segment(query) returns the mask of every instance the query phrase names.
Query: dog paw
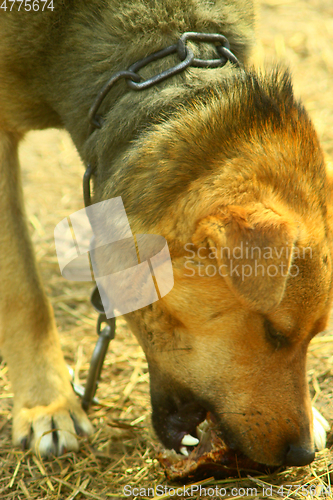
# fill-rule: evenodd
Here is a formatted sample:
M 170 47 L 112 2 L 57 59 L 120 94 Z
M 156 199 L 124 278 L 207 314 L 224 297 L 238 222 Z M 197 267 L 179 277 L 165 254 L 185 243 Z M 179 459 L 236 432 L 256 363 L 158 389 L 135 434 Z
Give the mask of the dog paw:
M 38 406 L 30 409 L 26 408 L 22 408 L 15 412 L 13 423 L 13 440 L 14 444 L 24 449 L 31 448 L 35 453 L 45 457 L 53 455 L 58 456 L 69 451 L 77 451 L 79 447 L 77 435 L 89 435 L 93 433 L 93 428 L 85 413 L 81 408 L 79 402 L 75 400 L 68 401 L 63 398 L 54 402 L 47 406 Z
M 330 426 L 326 419 L 319 413 L 317 409 L 313 407 L 312 409 L 313 413 L 313 424 L 314 442 L 316 450 L 319 451 L 323 450 L 326 446 L 326 432 L 330 430 Z

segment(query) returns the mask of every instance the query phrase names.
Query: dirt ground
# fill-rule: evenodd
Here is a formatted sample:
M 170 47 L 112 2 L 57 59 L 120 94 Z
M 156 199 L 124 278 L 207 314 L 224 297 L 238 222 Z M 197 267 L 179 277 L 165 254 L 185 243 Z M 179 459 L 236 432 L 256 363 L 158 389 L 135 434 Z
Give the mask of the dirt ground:
M 149 381 L 145 358 L 135 339 L 120 318 L 117 322 L 117 335 L 111 346 L 106 359 L 98 392 L 99 403 L 89 411 L 96 432 L 89 441 L 82 439 L 81 450 L 78 454 L 69 453 L 63 457 L 44 461 L 28 453 L 11 448 L 11 415 L 12 395 L 5 364 L 0 365 L 0 499 L 58 499 L 65 500 L 126 498 L 126 485 L 144 488 L 169 485 L 155 458 L 157 442 L 150 427 Z M 77 382 L 84 383 L 96 337 L 95 330 L 96 315 L 89 302 L 91 284 L 65 281 L 60 274 L 56 256 L 53 235 L 54 227 L 61 219 L 82 207 L 81 180 L 84 169 L 68 135 L 64 131 L 49 130 L 28 134 L 20 150 L 26 204 L 32 237 L 36 247 L 37 257 L 47 292 L 54 307 L 64 353 L 68 364 L 74 368 Z M 255 65 L 281 63 L 291 67 L 296 95 L 302 98 L 315 124 L 329 163 L 333 164 L 333 0 L 266 0 L 259 2 L 258 41 L 254 57 Z M 291 468 L 273 476 L 220 481 L 206 481 L 203 487 L 226 487 L 230 498 L 308 498 L 306 489 L 311 485 L 317 488 L 313 498 L 333 498 L 323 488 L 329 487 L 333 476 L 333 452 L 328 449 L 318 454 L 316 461 L 306 468 Z M 332 424 L 333 418 L 332 384 L 333 380 L 333 325 L 323 335 L 315 338 L 310 347 L 308 373 L 313 399 L 317 407 Z M 169 498 L 176 494 L 166 491 L 157 498 Z M 332 433 L 327 444 L 333 444 Z M 257 488 L 257 492 L 251 491 L 245 488 Z

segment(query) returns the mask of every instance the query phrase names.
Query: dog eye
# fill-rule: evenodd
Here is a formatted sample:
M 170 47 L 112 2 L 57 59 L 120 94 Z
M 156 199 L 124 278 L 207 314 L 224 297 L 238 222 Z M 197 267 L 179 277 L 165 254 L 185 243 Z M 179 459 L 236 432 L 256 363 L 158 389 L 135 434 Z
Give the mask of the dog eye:
M 278 331 L 268 319 L 265 319 L 264 323 L 264 327 L 267 340 L 277 349 L 279 349 L 285 346 L 289 343 L 288 339 L 279 331 Z

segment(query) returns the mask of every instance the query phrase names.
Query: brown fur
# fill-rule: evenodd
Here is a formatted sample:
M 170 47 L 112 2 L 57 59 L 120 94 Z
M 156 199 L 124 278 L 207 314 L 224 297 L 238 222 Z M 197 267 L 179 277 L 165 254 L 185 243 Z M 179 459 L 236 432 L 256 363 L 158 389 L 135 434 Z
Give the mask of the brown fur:
M 193 68 L 144 92 L 131 92 L 123 81 L 114 87 L 100 108 L 106 123 L 88 138 L 88 110 L 111 73 L 125 68 L 138 59 L 172 43 L 185 31 L 221 32 L 229 38 L 233 52 L 245 64 L 253 35 L 253 9 L 251 1 L 164 0 L 156 1 L 75 0 L 54 2 L 55 12 L 0 12 L 0 208 L 3 224 L 0 236 L 1 254 L 1 351 L 8 364 L 15 395 L 13 442 L 35 445 L 45 454 L 78 448 L 73 429 L 91 433 L 91 427 L 72 392 L 59 345 L 53 315 L 39 279 L 26 227 L 17 156 L 17 144 L 27 130 L 49 127 L 66 127 L 84 160 L 96 163 L 95 202 L 121 195 L 134 233 L 161 234 L 167 239 L 173 260 L 175 283 L 173 290 L 160 301 L 126 316 L 145 351 L 149 363 L 154 426 L 162 441 L 169 447 L 178 442 L 177 431 L 194 432 L 197 421 L 190 416 L 212 411 L 227 442 L 253 459 L 266 464 L 298 463 L 286 457 L 291 446 L 311 453 L 313 446 L 311 407 L 305 369 L 306 350 L 311 337 L 324 328 L 331 302 L 331 237 L 328 214 L 331 204 L 328 181 L 318 140 L 304 108 L 294 98 L 288 74 L 277 70 L 265 76 L 229 65 L 214 70 Z M 257 263 L 264 275 L 243 279 L 233 272 L 231 258 L 220 249 L 235 249 L 242 244 L 252 248 L 276 248 L 280 252 L 271 259 L 260 257 Z M 55 427 L 61 429 L 58 444 L 50 439 L 39 442 L 42 433 Z M 292 257 L 292 249 L 311 249 L 311 257 Z M 160 60 L 142 73 L 156 74 L 165 66 Z M 253 270 L 254 261 L 243 255 L 236 263 Z M 270 263 L 284 270 L 275 277 L 266 275 Z M 206 44 L 193 47 L 204 58 L 212 51 Z M 209 277 L 208 268 L 212 265 L 224 274 Z M 299 272 L 295 277 L 290 270 L 297 260 Z M 183 428 L 175 429 L 174 416 L 178 416 Z

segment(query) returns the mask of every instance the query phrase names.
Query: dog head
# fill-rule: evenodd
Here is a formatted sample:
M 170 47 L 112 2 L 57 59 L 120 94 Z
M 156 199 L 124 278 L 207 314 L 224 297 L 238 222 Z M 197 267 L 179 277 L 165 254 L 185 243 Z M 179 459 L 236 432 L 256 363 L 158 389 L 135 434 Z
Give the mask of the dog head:
M 233 89 L 222 88 L 224 100 L 216 93 L 202 105 L 197 103 L 189 110 L 185 109 L 172 121 L 156 126 L 144 144 L 140 145 L 142 158 L 136 160 L 136 182 L 140 183 L 140 172 L 144 171 L 140 200 L 132 205 L 132 221 L 137 210 L 145 213 L 146 221 L 151 217 L 150 232 L 163 235 L 168 241 L 172 257 L 175 283 L 171 292 L 150 306 L 129 314 L 127 319 L 145 351 L 149 365 L 154 428 L 165 447 L 179 450 L 184 434 L 195 434 L 196 427 L 209 412 L 219 428 L 223 440 L 231 447 L 257 462 L 269 465 L 302 465 L 314 459 L 312 412 L 306 374 L 306 353 L 311 338 L 325 328 L 331 303 L 332 253 L 329 220 L 330 193 L 323 158 L 316 135 L 304 109 L 294 101 L 291 88 L 285 78 L 262 81 L 241 78 L 235 80 Z M 123 184 L 126 211 L 130 212 L 134 194 Z M 147 188 L 145 179 L 152 169 L 155 182 Z M 156 165 L 164 154 L 160 179 Z
M 185 255 L 174 262 L 175 285 L 172 291 L 161 301 L 134 314 L 134 327 L 146 353 L 149 364 L 154 427 L 163 444 L 179 451 L 184 434 L 196 435 L 196 427 L 209 411 L 218 424 L 223 438 L 229 446 L 258 462 L 270 465 L 301 465 L 313 459 L 312 412 L 306 376 L 306 351 L 311 338 L 325 327 L 331 300 L 331 250 L 324 238 L 316 242 L 312 240 L 314 234 L 307 234 L 292 217 L 278 214 L 261 205 L 254 207 L 225 207 L 218 212 L 201 220 Z

